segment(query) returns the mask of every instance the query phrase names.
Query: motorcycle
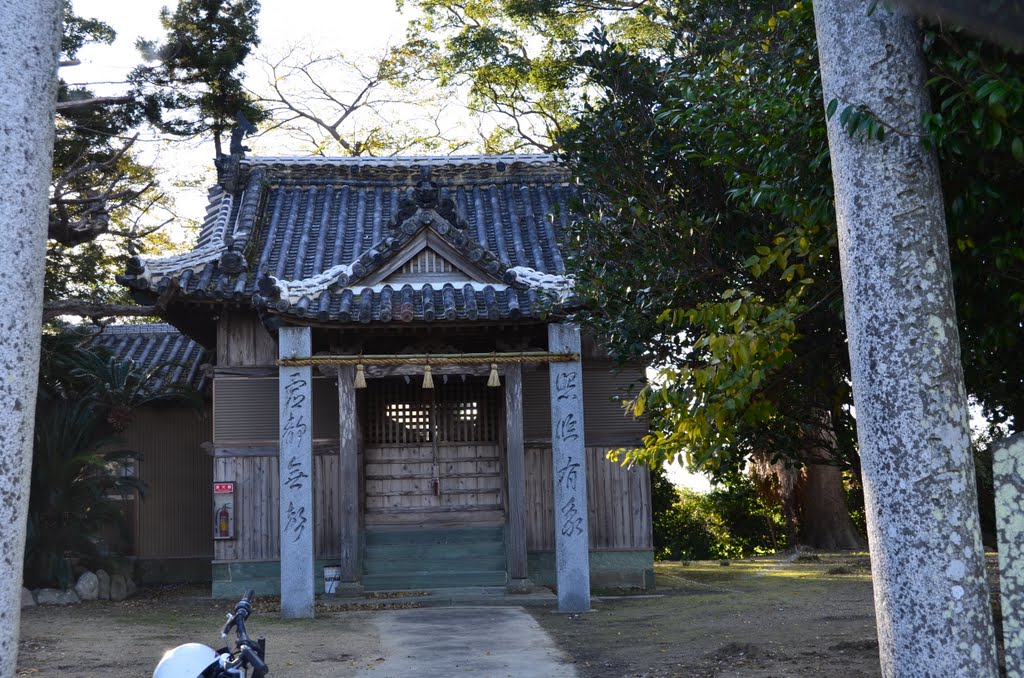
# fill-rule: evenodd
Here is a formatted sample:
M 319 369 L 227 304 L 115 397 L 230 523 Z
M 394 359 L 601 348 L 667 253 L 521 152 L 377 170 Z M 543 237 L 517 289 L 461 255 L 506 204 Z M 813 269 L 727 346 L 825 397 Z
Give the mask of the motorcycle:
M 236 633 L 235 651 L 231 652 L 228 647 L 217 650 L 200 643 L 187 643 L 166 651 L 154 671 L 151 678 L 246 678 L 250 676 L 248 669 L 252 669 L 251 678 L 264 678 L 269 672 L 265 659 L 266 642 L 264 638 L 250 639 L 246 631 L 245 624 L 252 611 L 252 602 L 256 593 L 250 589 L 236 605 L 233 613 L 228 614 L 227 621 L 222 630 L 221 637 L 226 638 L 233 627 Z

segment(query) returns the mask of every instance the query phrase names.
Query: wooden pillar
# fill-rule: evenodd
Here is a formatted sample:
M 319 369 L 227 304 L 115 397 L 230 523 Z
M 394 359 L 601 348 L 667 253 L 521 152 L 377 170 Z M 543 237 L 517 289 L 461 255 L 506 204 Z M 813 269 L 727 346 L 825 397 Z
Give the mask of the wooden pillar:
M 279 510 L 280 532 L 280 562 L 281 616 L 285 618 L 312 618 L 314 614 L 313 536 L 314 530 L 312 472 L 311 368 L 307 367 L 281 367 L 279 371 L 279 424 L 280 440 L 279 455 L 280 501 Z M 281 358 L 302 358 L 311 356 L 311 331 L 309 327 L 282 327 L 279 331 L 279 354 Z
M 359 441 L 358 430 L 359 425 L 356 404 L 356 392 L 354 386 L 355 370 L 354 366 L 339 366 L 338 371 L 339 427 L 340 449 L 340 563 L 342 584 L 356 584 L 360 578 L 360 553 L 359 476 L 360 472 L 358 454 Z
M 526 503 L 521 365 L 509 364 L 505 372 L 506 458 L 508 481 L 508 537 L 507 546 L 508 588 L 509 592 L 528 592 L 532 587 L 528 579 L 526 536 Z
M 555 521 L 556 564 L 559 612 L 585 612 L 590 610 L 589 552 L 586 458 L 584 435 L 582 375 L 581 362 L 550 363 L 550 392 Z M 575 324 L 562 323 L 548 325 L 549 347 L 550 352 L 581 352 L 579 327 Z

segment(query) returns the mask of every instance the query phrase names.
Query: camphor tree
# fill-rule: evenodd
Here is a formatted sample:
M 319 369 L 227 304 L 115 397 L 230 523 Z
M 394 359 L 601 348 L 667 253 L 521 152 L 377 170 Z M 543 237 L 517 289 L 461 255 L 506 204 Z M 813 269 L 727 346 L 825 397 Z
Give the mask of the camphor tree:
M 592 193 L 579 205 L 584 218 L 572 227 L 572 266 L 583 280 L 586 322 L 608 337 L 617 357 L 662 364 L 661 374 L 634 405 L 638 412 L 651 409 L 653 427 L 644 449 L 624 453 L 628 460 L 655 464 L 674 458 L 723 478 L 755 460 L 762 473 L 776 477 L 788 517 L 801 528 L 789 540 L 824 548 L 863 548 L 864 542 L 848 517 L 840 468 L 857 464 L 851 444 L 846 360 L 829 196 L 799 185 L 817 175 L 827 187 L 827 150 L 814 90 L 817 79 L 811 34 L 782 27 L 767 5 L 722 8 L 718 3 L 693 2 L 680 14 L 664 13 L 675 35 L 667 49 L 653 54 L 629 50 L 596 31 L 581 61 L 595 89 L 573 128 L 562 136 L 562 156 Z M 802 57 L 806 66 L 787 69 L 779 63 Z M 796 490 L 798 465 L 804 467 L 799 494 Z
M 667 369 L 637 405 L 652 413 L 653 432 L 644 449 L 626 454 L 628 460 L 654 463 L 678 457 L 713 473 L 727 473 L 753 458 L 766 467 L 775 459 L 783 482 L 787 462 L 830 461 L 806 465 L 806 474 L 820 476 L 826 504 L 839 507 L 838 463 L 860 473 L 853 424 L 828 150 L 811 5 L 759 2 L 731 5 L 693 0 L 658 0 L 638 3 L 601 3 L 605 16 L 626 25 L 635 14 L 649 42 L 618 38 L 618 32 L 598 31 L 562 52 L 583 54 L 571 70 L 589 97 L 560 138 L 564 159 L 583 184 L 594 189 L 575 234 L 578 253 L 572 263 L 588 305 L 583 319 L 608 337 L 620 358 L 648 360 Z M 923 36 L 933 109 L 917 139 L 938 150 L 947 211 L 968 389 L 993 414 L 1011 421 L 1020 395 L 1020 352 L 1022 233 L 1021 206 L 1009 197 L 1023 178 L 1021 56 L 960 34 L 947 26 L 927 26 Z M 600 21 L 595 4 L 576 0 L 540 0 L 491 4 L 494 13 L 533 27 L 561 13 Z M 857 102 L 836 100 L 827 111 L 851 133 L 877 138 L 898 132 Z M 804 507 L 804 529 L 815 515 L 836 515 L 840 510 L 809 511 Z M 437 1 L 448 13 L 459 14 L 461 5 Z M 810 543 L 843 543 L 831 537 L 812 537 Z M 478 28 L 471 20 L 460 20 L 467 35 Z

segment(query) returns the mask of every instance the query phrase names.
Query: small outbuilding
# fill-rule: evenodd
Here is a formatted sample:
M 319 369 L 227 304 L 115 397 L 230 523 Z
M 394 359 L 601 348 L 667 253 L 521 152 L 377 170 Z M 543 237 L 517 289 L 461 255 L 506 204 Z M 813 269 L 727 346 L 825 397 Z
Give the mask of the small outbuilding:
M 236 154 L 222 163 L 195 249 L 185 254 L 159 259 L 134 259 L 121 279 L 141 303 L 158 305 L 165 320 L 204 350 L 212 389 L 209 437 L 203 447 L 211 475 L 183 491 L 209 512 L 205 538 L 211 544 L 213 595 L 235 595 L 247 588 L 282 594 L 283 603 L 324 587 L 324 567 L 340 590 L 384 590 L 474 586 L 527 590 L 532 586 L 650 588 L 653 584 L 650 489 L 647 470 L 625 468 L 604 459 L 610 449 L 639 444 L 647 425 L 626 415 L 620 402 L 643 383 L 643 368 L 616 368 L 601 347 L 565 320 L 574 308 L 573 281 L 566 273 L 563 233 L 575 189 L 550 157 L 531 155 L 387 158 L 247 158 Z M 163 489 L 162 477 L 147 477 L 156 504 Z M 182 530 L 170 513 L 160 529 Z

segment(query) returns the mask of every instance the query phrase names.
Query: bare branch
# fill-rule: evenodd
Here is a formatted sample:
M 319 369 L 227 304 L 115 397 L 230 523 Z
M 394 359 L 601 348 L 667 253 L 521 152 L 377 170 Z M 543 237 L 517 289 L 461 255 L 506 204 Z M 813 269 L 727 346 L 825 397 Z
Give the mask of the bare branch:
M 95 106 L 118 104 L 130 103 L 134 101 L 135 97 L 128 95 L 123 96 L 97 97 L 86 99 L 63 101 L 56 102 L 56 110 L 59 112 Z

